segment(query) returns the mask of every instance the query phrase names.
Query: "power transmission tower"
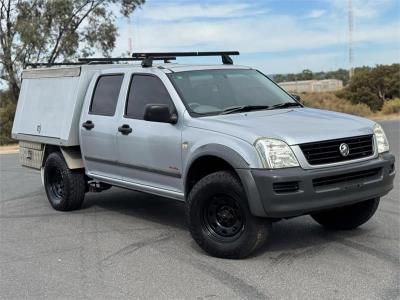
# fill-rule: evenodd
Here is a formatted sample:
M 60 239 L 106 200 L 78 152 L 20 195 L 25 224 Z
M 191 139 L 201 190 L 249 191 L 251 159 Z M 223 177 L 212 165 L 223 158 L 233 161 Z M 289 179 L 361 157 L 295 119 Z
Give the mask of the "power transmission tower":
M 348 0 L 348 40 L 349 68 L 349 76 L 350 78 L 354 75 L 353 58 L 353 15 L 352 0 Z

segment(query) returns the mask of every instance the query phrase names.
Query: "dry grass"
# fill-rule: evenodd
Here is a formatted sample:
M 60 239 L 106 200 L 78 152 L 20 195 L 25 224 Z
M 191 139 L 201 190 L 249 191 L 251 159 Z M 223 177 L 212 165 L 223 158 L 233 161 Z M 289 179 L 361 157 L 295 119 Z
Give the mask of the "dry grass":
M 376 112 L 372 112 L 370 108 L 365 104 L 353 104 L 349 101 L 338 97 L 333 93 L 303 93 L 301 97 L 306 106 L 322 109 L 341 112 L 374 119 L 400 119 L 400 98 L 385 101 L 381 111 Z
M 394 114 L 400 114 L 400 98 L 395 98 L 397 99 L 390 100 L 385 102 L 381 110 L 381 113 L 385 115 Z
M 0 146 L 0 154 L 5 154 L 18 153 L 19 151 L 19 145 L 17 144 L 8 144 L 10 145 L 6 145 Z
M 333 93 L 307 93 L 300 95 L 305 105 L 310 107 L 340 112 L 361 116 L 366 117 L 370 117 L 374 116 L 374 114 L 369 107 L 365 104 L 354 104 L 344 99 L 338 97 Z

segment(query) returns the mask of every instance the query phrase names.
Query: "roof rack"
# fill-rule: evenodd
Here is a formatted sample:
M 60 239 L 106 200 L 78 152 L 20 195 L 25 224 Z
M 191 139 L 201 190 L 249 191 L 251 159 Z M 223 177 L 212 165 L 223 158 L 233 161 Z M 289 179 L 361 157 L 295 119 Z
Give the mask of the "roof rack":
M 132 57 L 128 57 L 126 58 L 79 58 L 78 61 L 91 64 L 89 63 L 110 63 L 124 61 L 140 61 L 144 59 L 142 58 Z M 171 55 L 158 55 L 153 58 L 155 60 L 162 60 L 166 63 L 170 61 L 171 60 L 176 60 L 176 57 Z
M 142 67 L 152 67 L 152 61 L 156 59 L 154 58 L 166 56 L 179 57 L 183 57 L 206 56 L 221 56 L 223 64 L 233 64 L 233 61 L 230 56 L 233 55 L 240 55 L 239 51 L 216 51 L 212 52 L 163 52 L 141 53 L 132 53 L 132 58 L 138 59 L 142 59 Z
M 79 57 L 78 62 L 71 62 L 49 63 L 28 63 L 27 62 L 26 67 L 30 67 L 35 68 L 43 66 L 47 67 L 56 66 L 68 66 L 73 65 L 96 64 L 111 64 L 115 62 L 132 61 L 141 61 L 144 59 L 142 58 L 126 57 L 128 58 L 80 58 Z M 155 60 L 162 60 L 166 63 L 167 63 L 172 60 L 176 60 L 176 57 L 170 56 L 157 56 L 152 59 Z
M 240 55 L 239 51 L 216 51 L 212 52 L 162 52 L 140 53 L 132 53 L 132 57 L 114 58 L 79 58 L 77 62 L 46 63 L 27 63 L 26 66 L 34 68 L 42 66 L 67 66 L 72 65 L 95 64 L 111 64 L 115 62 L 130 61 L 142 61 L 142 67 L 151 67 L 154 60 L 163 60 L 165 64 L 172 60 L 176 60 L 176 57 L 184 57 L 207 56 L 221 56 L 223 64 L 233 64 L 233 61 L 230 56 L 233 55 Z
M 67 62 L 65 63 L 28 63 L 27 62 L 26 67 L 30 67 L 34 68 L 42 66 L 48 66 L 46 67 L 55 66 L 59 66 L 78 65 L 82 65 L 82 63 L 76 62 Z

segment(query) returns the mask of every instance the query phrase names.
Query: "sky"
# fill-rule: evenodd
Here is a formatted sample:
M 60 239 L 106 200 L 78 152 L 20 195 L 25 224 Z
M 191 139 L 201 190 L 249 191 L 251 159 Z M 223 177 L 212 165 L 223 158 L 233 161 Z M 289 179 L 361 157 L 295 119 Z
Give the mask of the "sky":
M 133 13 L 130 27 L 126 18 L 118 17 L 117 22 L 119 35 L 113 55 L 118 56 L 127 51 L 131 35 L 134 52 L 239 50 L 242 55 L 233 58 L 235 63 L 251 66 L 269 74 L 300 72 L 305 69 L 316 71 L 326 71 L 349 67 L 348 50 L 348 0 L 264 0 L 244 1 L 224 0 L 220 1 L 200 0 L 147 0 L 145 5 Z M 400 62 L 400 0 L 353 0 L 353 38 L 354 66 L 384 64 Z M 184 58 L 180 62 L 201 63 L 220 63 L 218 58 Z

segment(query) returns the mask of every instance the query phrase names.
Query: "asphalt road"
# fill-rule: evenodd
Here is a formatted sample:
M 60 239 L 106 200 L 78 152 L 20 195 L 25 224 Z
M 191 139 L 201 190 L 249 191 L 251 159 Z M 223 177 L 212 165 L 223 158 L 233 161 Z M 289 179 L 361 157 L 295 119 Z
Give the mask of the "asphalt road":
M 400 223 L 399 174 L 396 179 L 395 189 L 382 199 L 379 209 L 372 220 L 358 229 L 350 232 L 329 232 L 324 230 L 307 216 L 280 222 L 274 225 L 274 234 L 269 244 L 254 256 L 245 260 L 227 260 L 212 258 L 203 253 L 191 238 L 184 221 L 184 204 L 161 198 L 115 188 L 99 194 L 88 194 L 82 210 L 69 213 L 56 212 L 49 205 L 41 185 L 39 172 L 18 166 L 17 155 L 0 155 L 0 299 L 44 298 L 53 299 L 74 299 L 89 298 L 104 299 L 127 298 L 178 299 L 387 299 L 400 299 L 400 265 L 399 261 L 400 245 Z M 400 121 L 382 122 L 391 143 L 391 151 L 397 155 L 397 171 L 399 167 Z

